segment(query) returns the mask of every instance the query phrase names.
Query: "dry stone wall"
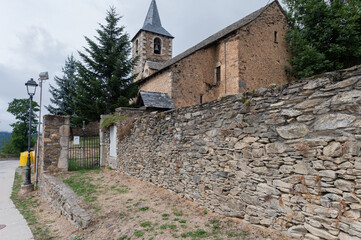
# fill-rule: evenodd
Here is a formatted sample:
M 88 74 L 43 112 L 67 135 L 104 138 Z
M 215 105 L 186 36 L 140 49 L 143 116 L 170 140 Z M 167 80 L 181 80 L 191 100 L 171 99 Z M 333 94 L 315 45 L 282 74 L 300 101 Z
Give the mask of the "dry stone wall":
M 204 104 L 136 118 L 131 135 L 118 142 L 117 149 L 117 161 L 105 162 L 125 173 L 155 184 L 174 192 L 210 209 L 225 215 L 243 218 L 250 223 L 281 231 L 289 236 L 301 239 L 361 239 L 361 223 L 360 219 L 361 203 L 361 105 L 361 66 L 292 83 L 279 88 L 267 89 L 259 89 L 245 96 L 237 95 Z
M 81 202 L 82 198 L 78 196 L 74 192 L 69 186 L 65 184 L 58 178 L 54 176 L 43 174 L 42 176 L 40 188 L 42 198 L 48 202 L 55 211 L 62 215 L 72 224 L 76 227 L 80 229 L 84 229 L 88 227 L 91 220 L 91 215 L 81 208 L 78 203 Z

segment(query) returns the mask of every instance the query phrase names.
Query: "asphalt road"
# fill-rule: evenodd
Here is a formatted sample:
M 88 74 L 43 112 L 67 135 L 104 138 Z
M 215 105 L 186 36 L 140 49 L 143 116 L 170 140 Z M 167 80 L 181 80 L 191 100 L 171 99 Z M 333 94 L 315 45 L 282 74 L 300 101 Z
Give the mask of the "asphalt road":
M 19 159 L 14 160 L 0 161 L 0 240 L 27 240 L 34 239 L 32 234 L 24 218 L 15 207 L 13 203 L 10 198 L 13 182 L 14 180 L 15 170 L 19 164 Z

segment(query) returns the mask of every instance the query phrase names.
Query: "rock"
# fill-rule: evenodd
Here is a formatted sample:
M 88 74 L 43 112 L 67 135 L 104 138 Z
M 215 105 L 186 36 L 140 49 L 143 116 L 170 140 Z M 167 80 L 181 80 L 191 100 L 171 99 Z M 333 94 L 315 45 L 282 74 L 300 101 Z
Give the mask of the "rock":
M 361 202 L 361 200 L 355 195 L 357 194 L 351 193 L 343 193 L 343 197 L 347 203 L 356 203 L 360 204 Z M 360 228 L 361 230 L 361 225 Z
M 329 240 L 338 240 L 338 237 L 332 235 L 326 231 L 324 230 L 313 227 L 310 225 L 306 223 L 305 222 L 304 226 L 309 232 L 316 236 Z
M 308 233 L 307 229 L 304 229 L 306 228 L 302 225 L 298 225 L 294 226 L 288 229 L 287 231 L 291 233 L 296 233 L 301 234 L 305 235 L 304 234 Z
M 213 129 L 215 130 L 211 130 L 206 133 L 207 135 L 207 136 L 211 137 L 215 137 L 219 134 L 219 130 L 217 129 Z
M 318 237 L 311 234 L 306 234 L 304 239 L 307 240 L 320 240 L 322 239 Z
M 331 170 L 321 170 L 323 171 L 319 171 L 319 176 L 329 178 L 335 179 L 337 175 L 335 171 Z
M 312 100 L 307 100 L 296 105 L 295 108 L 298 109 L 304 109 L 311 108 L 317 106 L 318 106 L 326 100 L 322 99 L 310 99 Z
M 344 144 L 344 154 L 352 154 L 350 155 L 355 156 L 359 155 L 360 151 L 360 145 L 357 144 L 357 142 L 351 142 L 349 141 Z
M 330 144 L 323 149 L 323 154 L 327 156 L 333 157 L 337 157 L 341 155 L 341 150 L 342 152 L 341 145 L 339 142 L 331 142 Z
M 287 139 L 293 139 L 305 137 L 307 135 L 309 131 L 308 127 L 304 124 L 300 123 L 293 123 L 295 124 L 286 125 L 288 126 L 278 127 L 276 130 L 277 132 L 282 138 Z
M 355 116 L 344 114 L 327 114 L 329 115 L 319 117 L 316 121 L 314 125 L 314 129 L 317 130 L 331 130 L 335 129 L 348 127 L 356 118 Z
M 213 177 L 218 178 L 228 178 L 229 173 L 227 172 L 216 172 L 212 174 Z
M 329 85 L 323 89 L 321 90 L 325 91 L 329 91 L 331 90 L 344 88 L 354 84 L 359 81 L 359 78 L 357 77 L 352 77 L 348 79 L 347 79 L 332 85 Z
M 356 220 L 360 218 L 360 214 L 361 215 L 359 210 L 351 210 L 349 211 L 348 212 L 347 210 L 346 215 L 348 218 Z
M 335 184 L 335 187 L 341 190 L 345 191 L 350 192 L 354 191 L 355 186 L 352 182 L 343 180 L 341 179 L 337 179 L 339 180 L 336 180 L 334 184 Z
M 281 115 L 289 117 L 292 117 L 290 118 L 299 116 L 303 113 L 301 111 L 292 109 L 286 109 L 281 111 Z
M 289 165 L 282 165 L 280 168 L 280 172 L 284 174 L 288 174 L 294 171 L 294 167 Z
M 342 92 L 335 96 L 331 99 L 331 104 L 333 105 L 340 104 L 344 104 L 349 103 L 356 102 L 361 99 L 361 91 L 359 90 L 354 90 L 352 91 Z
M 291 189 L 293 185 L 294 184 L 284 182 L 280 180 L 274 180 L 273 183 L 274 186 L 282 188 Z
M 302 88 L 305 90 L 312 90 L 326 85 L 330 83 L 330 79 L 326 77 L 322 78 L 321 78 L 314 80 L 310 81 Z
M 357 157 L 358 158 L 355 158 L 354 168 L 358 170 L 361 170 L 361 158 Z
M 243 142 L 248 143 L 253 143 L 257 141 L 257 140 L 259 140 L 254 137 L 245 137 L 244 139 L 243 137 Z
M 234 147 L 236 150 L 241 150 L 247 147 L 249 147 L 249 144 L 245 143 L 241 141 L 240 141 L 236 143 Z
M 361 222 L 357 221 L 355 221 L 351 223 L 350 226 L 350 230 L 352 230 L 352 229 L 358 232 L 360 232 L 361 230 Z M 355 235 L 357 234 L 353 234 L 351 235 Z M 349 232 L 350 234 L 352 233 L 350 232 Z M 361 236 L 361 233 L 360 234 Z
M 286 151 L 286 147 L 283 143 L 277 142 L 269 144 L 266 145 L 266 152 L 269 154 L 277 154 L 282 153 Z
M 305 175 L 310 173 L 310 169 L 311 169 L 308 163 L 304 162 L 305 161 L 301 161 L 299 162 L 295 165 L 294 166 L 294 172 L 299 174 L 303 174 Z
M 280 191 L 279 191 L 275 188 L 269 186 L 269 185 L 263 183 L 259 183 L 257 187 L 257 191 L 262 192 L 269 195 L 278 195 L 276 196 L 280 195 Z
M 328 218 L 337 218 L 338 216 L 338 211 L 336 210 L 331 209 L 327 208 L 319 207 L 320 208 L 315 208 L 314 211 L 319 216 L 324 216 Z
M 339 236 L 338 234 L 339 240 L 361 240 L 361 238 L 357 238 L 359 237 L 352 236 L 343 232 L 340 232 Z

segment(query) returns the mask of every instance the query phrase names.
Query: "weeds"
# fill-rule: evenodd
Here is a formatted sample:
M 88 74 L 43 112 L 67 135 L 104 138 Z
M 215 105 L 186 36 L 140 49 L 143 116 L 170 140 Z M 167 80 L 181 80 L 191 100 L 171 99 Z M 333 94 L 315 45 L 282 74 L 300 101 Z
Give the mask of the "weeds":
M 139 225 L 142 227 L 149 227 L 153 224 L 149 221 L 145 221 L 147 222 L 143 222 Z
M 20 188 L 22 183 L 22 179 L 16 171 L 15 175 L 14 182 L 11 195 L 11 199 L 17 208 L 26 220 L 35 238 L 35 239 L 44 240 L 52 239 L 49 228 L 44 224 L 37 220 L 35 214 L 36 208 L 39 204 L 37 199 L 32 199 L 34 198 L 33 194 L 26 199 L 21 198 L 19 195 Z

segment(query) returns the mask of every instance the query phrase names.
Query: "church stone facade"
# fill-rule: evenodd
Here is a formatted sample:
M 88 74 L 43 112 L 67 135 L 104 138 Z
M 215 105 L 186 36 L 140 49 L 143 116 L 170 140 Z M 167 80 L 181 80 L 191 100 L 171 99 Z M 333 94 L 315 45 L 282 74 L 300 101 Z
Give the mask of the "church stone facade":
M 287 83 L 287 78 L 284 68 L 287 64 L 286 59 L 291 57 L 288 45 L 284 38 L 289 27 L 288 22 L 283 10 L 277 0 L 273 2 L 222 30 L 172 59 L 172 42 L 173 36 L 164 29 L 161 24 L 155 0 L 152 0 L 151 6 L 149 10 L 143 27 L 132 40 L 133 46 L 133 57 L 139 57 L 138 65 L 134 69 L 134 73 L 138 73 L 137 81 L 140 85 L 140 91 L 151 92 L 167 93 L 176 107 L 181 107 L 193 105 L 215 100 L 224 95 L 236 94 L 275 84 L 279 86 Z

